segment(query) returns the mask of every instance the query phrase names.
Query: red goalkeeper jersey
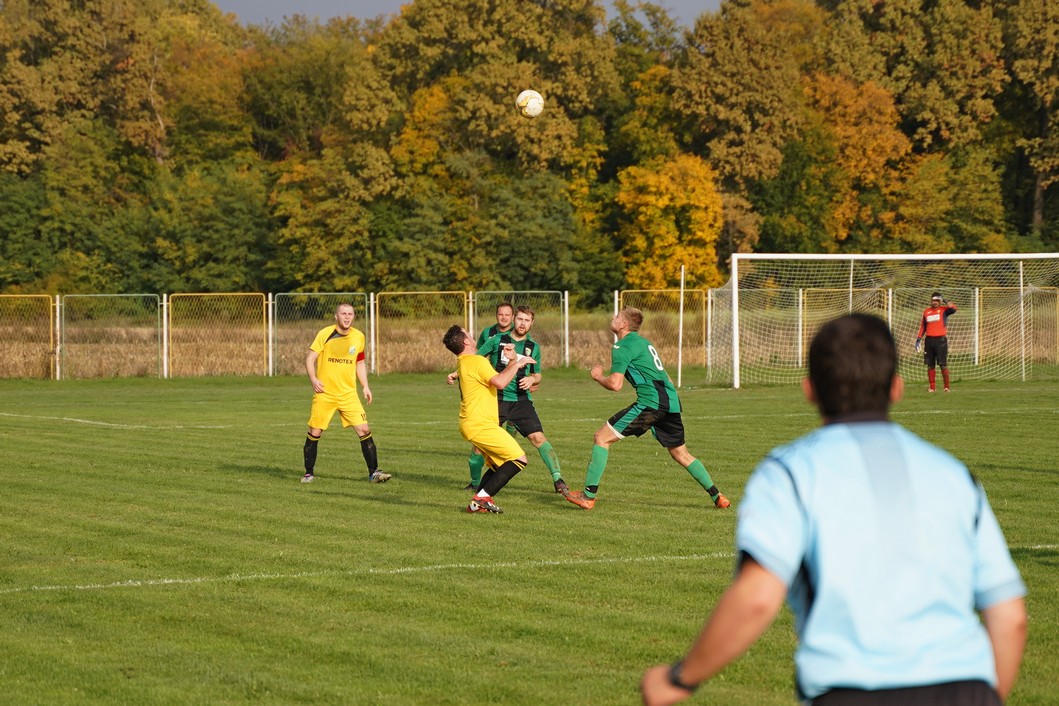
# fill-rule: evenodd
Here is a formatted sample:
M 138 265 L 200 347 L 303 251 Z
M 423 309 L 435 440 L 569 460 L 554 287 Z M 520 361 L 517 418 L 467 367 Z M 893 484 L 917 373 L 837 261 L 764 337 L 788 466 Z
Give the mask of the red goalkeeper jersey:
M 956 312 L 956 306 L 950 303 L 936 307 L 932 306 L 924 310 L 919 330 L 917 334 L 917 339 L 926 336 L 935 337 L 947 335 L 946 321 L 949 316 Z

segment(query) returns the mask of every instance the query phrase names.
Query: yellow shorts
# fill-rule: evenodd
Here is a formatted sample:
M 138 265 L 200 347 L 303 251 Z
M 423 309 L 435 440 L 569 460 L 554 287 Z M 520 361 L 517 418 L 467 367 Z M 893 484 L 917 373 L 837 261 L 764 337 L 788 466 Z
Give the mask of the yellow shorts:
M 491 467 L 497 468 L 504 463 L 521 457 L 525 454 L 515 439 L 500 426 L 486 426 L 467 429 L 461 427 L 460 431 L 462 436 L 479 450 Z
M 310 428 L 327 429 L 330 421 L 336 411 L 340 414 L 343 428 L 354 426 L 361 426 L 367 424 L 367 419 L 365 411 L 359 397 L 355 395 L 338 398 L 330 395 L 316 393 L 313 397 L 308 425 Z

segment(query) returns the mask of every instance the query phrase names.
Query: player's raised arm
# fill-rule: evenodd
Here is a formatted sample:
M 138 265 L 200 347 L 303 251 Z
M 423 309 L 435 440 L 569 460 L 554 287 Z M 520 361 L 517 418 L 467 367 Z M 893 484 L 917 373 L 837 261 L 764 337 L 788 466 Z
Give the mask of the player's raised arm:
M 591 369 L 590 374 L 592 378 L 604 388 L 613 391 L 621 391 L 625 380 L 623 373 L 612 373 L 609 375 L 604 375 L 602 366 L 597 364 Z
M 510 361 L 503 371 L 492 377 L 489 382 L 494 387 L 501 390 L 507 386 L 514 378 L 518 371 L 524 367 L 535 362 L 531 357 L 519 355 L 515 353 L 513 344 L 504 344 L 502 348 L 505 356 Z

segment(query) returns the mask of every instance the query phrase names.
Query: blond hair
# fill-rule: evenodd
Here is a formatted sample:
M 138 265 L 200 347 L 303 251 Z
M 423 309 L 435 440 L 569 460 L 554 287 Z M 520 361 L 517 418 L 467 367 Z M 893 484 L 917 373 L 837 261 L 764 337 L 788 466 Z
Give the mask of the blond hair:
M 636 308 L 627 306 L 622 309 L 620 313 L 621 313 L 629 325 L 630 331 L 638 331 L 642 325 L 643 319 L 643 315 L 642 311 Z

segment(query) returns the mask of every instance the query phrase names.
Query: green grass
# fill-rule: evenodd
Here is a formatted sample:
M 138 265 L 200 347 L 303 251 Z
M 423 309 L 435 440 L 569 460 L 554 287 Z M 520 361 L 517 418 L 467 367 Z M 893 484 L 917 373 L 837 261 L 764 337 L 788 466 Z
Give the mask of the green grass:
M 388 485 L 367 484 L 355 435 L 333 424 L 321 442 L 316 484 L 298 483 L 310 391 L 303 378 L 0 382 L 0 455 L 4 490 L 0 497 L 0 690 L 6 703 L 632 704 L 643 668 L 682 655 L 731 575 L 735 512 L 714 511 L 697 485 L 650 439 L 627 440 L 614 449 L 596 510 L 584 513 L 556 496 L 539 457 L 498 498 L 503 516 L 464 515 L 467 448 L 456 431 L 457 393 L 437 376 L 392 375 L 372 379 L 376 402 L 368 409 L 384 469 L 395 474 Z M 1031 640 L 1012 704 L 1050 704 L 1059 678 L 1059 471 L 1059 383 L 959 383 L 952 394 L 931 396 L 914 384 L 894 418 L 961 456 L 983 480 L 1030 590 Z M 683 392 L 690 446 L 736 505 L 755 462 L 770 448 L 815 427 L 816 417 L 793 386 L 735 389 L 699 388 Z M 606 392 L 577 370 L 550 372 L 538 396 L 538 408 L 572 486 L 581 487 L 594 429 L 631 396 Z M 787 611 L 759 644 L 700 691 L 699 701 L 741 705 L 794 704 L 791 657 L 795 642 Z

